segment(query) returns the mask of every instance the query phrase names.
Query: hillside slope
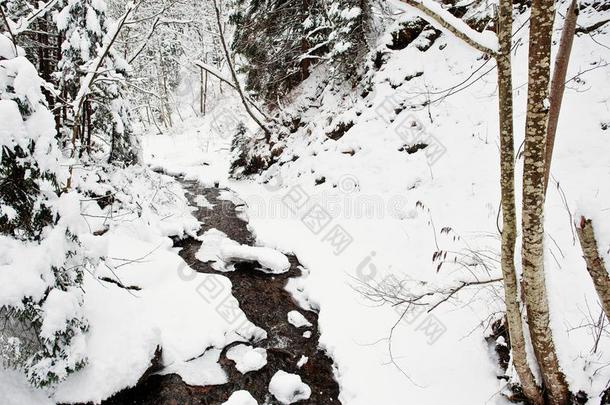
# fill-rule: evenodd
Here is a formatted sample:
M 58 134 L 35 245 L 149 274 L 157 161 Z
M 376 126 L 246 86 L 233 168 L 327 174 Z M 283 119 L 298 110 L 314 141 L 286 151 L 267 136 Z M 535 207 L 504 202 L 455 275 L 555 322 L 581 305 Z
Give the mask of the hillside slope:
M 396 22 L 380 39 L 357 86 L 330 80 L 327 68 L 319 68 L 290 97 L 282 113 L 294 122 L 291 134 L 273 147 L 278 161 L 255 179 L 259 184 L 236 180 L 230 184 L 248 204 L 250 220 L 262 242 L 296 254 L 311 273 L 300 287 L 320 309 L 321 340 L 338 365 L 337 375 L 342 385 L 342 403 L 352 404 L 451 403 L 497 403 L 506 384 L 494 353 L 484 338 L 503 309 L 501 285 L 493 283 L 461 293 L 427 315 L 410 308 L 399 322 L 407 307 L 382 305 L 383 300 L 368 300 L 356 291 L 364 283 L 397 287 L 399 279 L 406 288 L 442 288 L 469 279 L 491 280 L 500 276 L 498 263 L 499 151 L 495 64 L 417 12 L 395 1 Z M 546 215 L 546 268 L 552 311 L 552 323 L 562 364 L 574 392 L 585 391 L 596 404 L 609 379 L 610 341 L 605 334 L 597 343 L 593 326 L 601 312 L 572 226 L 576 209 L 597 209 L 600 230 L 610 226 L 610 188 L 610 158 L 608 97 L 610 28 L 606 25 L 589 33 L 580 32 L 575 43 L 558 134 Z M 516 147 L 523 142 L 527 70 L 527 9 L 516 11 L 514 65 Z M 581 30 L 609 17 L 601 2 L 583 1 L 579 23 Z M 432 258 L 438 251 L 448 253 L 441 268 Z M 558 18 L 555 33 L 559 35 L 564 18 Z M 568 4 L 563 1 L 559 7 L 562 16 Z M 517 173 L 517 190 L 522 186 Z

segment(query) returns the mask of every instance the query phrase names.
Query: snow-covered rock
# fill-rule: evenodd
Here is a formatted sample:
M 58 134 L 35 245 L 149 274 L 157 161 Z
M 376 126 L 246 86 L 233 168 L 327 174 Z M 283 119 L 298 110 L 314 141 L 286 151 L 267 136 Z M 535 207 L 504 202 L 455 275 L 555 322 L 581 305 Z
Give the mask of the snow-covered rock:
M 306 356 L 301 356 L 301 357 L 297 363 L 297 367 L 300 368 L 305 365 L 308 361 L 308 357 Z
M 203 386 L 224 384 L 228 382 L 228 377 L 218 362 L 221 353 L 221 349 L 209 349 L 200 357 L 193 360 L 178 362 L 172 364 L 164 369 L 160 374 L 178 374 L 184 382 L 190 385 Z
M 257 401 L 256 401 L 248 391 L 243 390 L 237 391 L 233 393 L 227 401 L 221 405 L 258 405 Z
M 245 344 L 241 344 L 231 348 L 227 352 L 227 358 L 235 362 L 237 370 L 244 374 L 251 371 L 261 370 L 267 363 L 267 353 L 265 349 L 261 348 L 254 348 Z
M 206 197 L 203 195 L 197 195 L 195 198 L 195 202 L 197 206 L 198 207 L 202 208 L 206 208 L 210 209 L 214 207 L 214 205 L 208 201 Z
M 221 248 L 221 255 L 224 260 L 229 262 L 240 261 L 256 261 L 264 267 L 264 271 L 269 270 L 268 272 L 275 274 L 279 274 L 287 272 L 290 268 L 290 264 L 287 257 L 277 250 L 265 247 L 256 247 L 244 245 L 223 245 Z
M 203 234 L 199 239 L 203 242 L 196 255 L 197 259 L 203 262 L 212 262 L 212 266 L 215 270 L 222 271 L 230 271 L 234 269 L 228 264 L 242 261 L 252 262 L 256 261 L 263 267 L 262 271 L 268 272 L 274 274 L 279 274 L 287 272 L 290 268 L 290 264 L 288 258 L 280 252 L 272 248 L 242 245 L 231 239 L 224 233 L 216 229 L 210 229 Z
M 289 323 L 297 328 L 305 327 L 309 327 L 313 325 L 299 312 L 295 310 L 288 312 L 287 318 L 288 316 L 288 321 Z
M 307 384 L 303 383 L 301 377 L 295 374 L 291 374 L 281 370 L 276 372 L 272 378 L 269 385 L 269 392 L 279 401 L 283 404 L 291 404 L 301 400 L 308 399 L 311 394 L 311 389 Z

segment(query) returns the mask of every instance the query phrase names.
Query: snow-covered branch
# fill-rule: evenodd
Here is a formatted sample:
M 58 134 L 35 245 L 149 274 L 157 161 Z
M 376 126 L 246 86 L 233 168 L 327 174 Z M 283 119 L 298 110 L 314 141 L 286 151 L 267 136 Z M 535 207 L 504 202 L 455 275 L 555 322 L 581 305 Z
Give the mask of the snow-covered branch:
M 12 24 L 10 30 L 13 35 L 18 35 L 28 30 L 30 25 L 38 18 L 45 15 L 49 10 L 55 6 L 58 0 L 51 0 L 47 2 L 42 4 L 36 9 L 31 11 L 27 16 L 20 18 L 18 22 Z M 11 24 L 11 22 L 8 23 Z
M 92 62 L 92 67 L 83 80 L 77 96 L 74 101 L 72 106 L 77 116 L 84 100 L 91 90 L 91 86 L 111 48 L 118 37 L 127 19 L 143 0 L 135 2 L 131 2 L 126 5 L 126 9 L 122 17 L 116 22 L 114 29 L 109 32 L 104 41 L 104 44 L 98 55 Z
M 446 10 L 442 8 L 441 4 L 435 2 L 431 0 L 399 0 L 400 2 L 411 6 L 421 11 L 441 26 L 472 47 L 486 54 L 495 55 L 498 50 L 498 41 L 496 35 L 490 31 L 485 31 L 481 33 L 471 28 L 462 20 L 454 16 Z
M 425 306 L 427 312 L 431 312 L 444 303 L 455 297 L 461 291 L 470 288 L 476 287 L 480 288 L 489 285 L 497 284 L 502 282 L 502 277 L 497 278 L 490 278 L 482 280 L 476 280 L 455 281 L 452 285 L 445 287 L 433 287 L 414 280 L 398 280 L 394 279 L 377 284 L 360 282 L 356 289 L 361 294 L 366 298 L 373 302 L 381 304 L 387 304 L 395 307 L 403 305 L 416 306 Z

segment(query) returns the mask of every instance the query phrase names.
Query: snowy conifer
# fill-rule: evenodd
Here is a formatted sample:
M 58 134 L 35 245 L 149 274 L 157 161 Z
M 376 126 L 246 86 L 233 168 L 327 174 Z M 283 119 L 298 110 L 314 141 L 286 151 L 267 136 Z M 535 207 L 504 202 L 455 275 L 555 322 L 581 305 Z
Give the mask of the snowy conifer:
M 82 313 L 82 291 L 80 287 L 84 267 L 90 263 L 76 235 L 83 231 L 85 225 L 80 217 L 79 200 L 75 193 L 60 194 L 60 186 L 68 177 L 57 142 L 54 117 L 47 107 L 41 88 L 43 81 L 32 64 L 24 57 L 21 48 L 18 56 L 12 43 L 6 36 L 0 35 L 0 138 L 2 157 L 0 165 L 0 253 L 0 318 L 4 325 L 0 331 L 0 363 L 23 370 L 34 385 L 48 385 L 60 380 L 84 364 L 84 331 L 88 328 Z

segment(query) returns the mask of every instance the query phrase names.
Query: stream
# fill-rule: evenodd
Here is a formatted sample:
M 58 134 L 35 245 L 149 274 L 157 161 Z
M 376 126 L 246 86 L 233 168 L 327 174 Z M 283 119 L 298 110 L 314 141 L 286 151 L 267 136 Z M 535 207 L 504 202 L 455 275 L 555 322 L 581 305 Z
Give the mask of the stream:
M 339 404 L 339 387 L 334 377 L 332 361 L 319 346 L 318 313 L 301 309 L 285 287 L 289 279 L 302 276 L 302 267 L 295 256 L 288 256 L 291 266 L 289 272 L 282 274 L 269 274 L 256 270 L 257 263 L 236 263 L 233 272 L 216 272 L 210 264 L 198 261 L 195 256 L 201 245 L 200 241 L 190 237 L 185 239 L 175 240 L 174 246 L 181 248 L 180 255 L 197 273 L 220 274 L 230 279 L 232 286 L 232 294 L 238 301 L 241 309 L 250 321 L 267 332 L 267 338 L 250 344 L 255 347 L 267 350 L 267 364 L 262 369 L 241 374 L 235 367 L 235 363 L 226 357 L 227 350 L 241 342 L 233 343 L 222 350 L 219 363 L 228 376 L 228 383 L 210 386 L 189 386 L 176 374 L 155 374 L 160 368 L 154 359 L 150 370 L 135 387 L 121 391 L 102 403 L 110 405 L 143 404 L 182 405 L 219 405 L 226 401 L 234 391 L 247 390 L 261 404 L 280 404 L 268 391 L 269 382 L 274 374 L 280 370 L 299 375 L 312 391 L 309 399 L 296 402 L 300 404 Z M 203 187 L 196 182 L 179 179 L 187 191 L 190 202 L 195 208 L 197 195 L 204 196 L 213 208 L 199 207 L 193 214 L 202 224 L 200 235 L 212 228 L 222 231 L 230 238 L 242 244 L 254 245 L 254 237 L 247 227 L 247 222 L 240 218 L 239 207 L 233 202 L 220 198 L 221 189 Z M 297 328 L 288 322 L 287 313 L 297 309 L 313 326 L 305 328 Z M 299 368 L 297 364 L 303 356 L 308 358 L 307 362 Z M 309 338 L 303 336 L 306 329 L 312 332 Z

